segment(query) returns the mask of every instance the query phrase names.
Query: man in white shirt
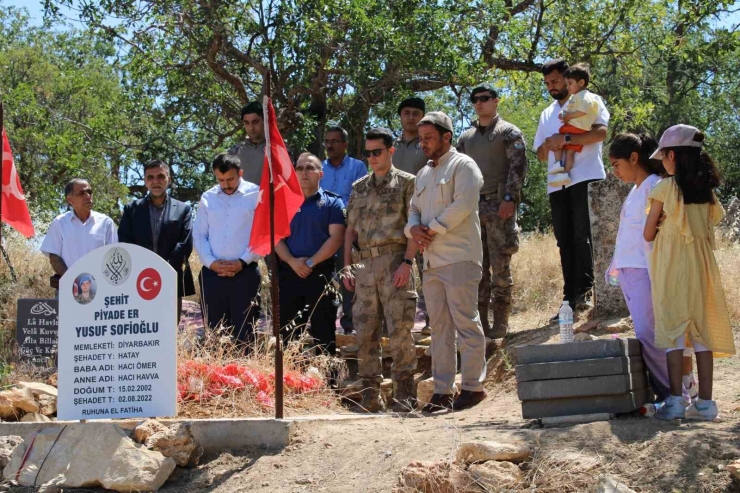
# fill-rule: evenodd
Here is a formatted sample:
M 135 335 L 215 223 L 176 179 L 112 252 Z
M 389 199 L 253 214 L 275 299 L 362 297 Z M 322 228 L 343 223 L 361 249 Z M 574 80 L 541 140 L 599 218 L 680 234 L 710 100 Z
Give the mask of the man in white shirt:
M 215 158 L 212 165 L 218 184 L 202 195 L 196 215 L 194 230 L 194 245 L 203 266 L 199 278 L 203 308 L 209 326 L 214 329 L 221 325 L 229 327 L 238 342 L 244 344 L 246 351 L 254 338 L 253 333 L 254 325 L 259 316 L 258 298 L 260 283 L 260 275 L 257 265 L 259 257 L 250 250 L 249 243 L 254 214 L 259 198 L 259 187 L 242 179 L 242 171 L 239 156 L 223 153 Z
M 93 204 L 93 191 L 88 181 L 76 177 L 67 183 L 64 190 L 65 196 L 71 210 L 56 217 L 50 225 L 40 249 L 48 257 L 55 274 L 51 279 L 51 286 L 58 289 L 59 278 L 76 262 L 87 254 L 98 247 L 118 242 L 117 230 L 112 219 L 105 215 L 92 210 Z
M 588 305 L 588 295 L 592 290 L 594 281 L 593 253 L 588 202 L 588 183 L 606 178 L 602 157 L 602 142 L 606 137 L 610 115 L 600 97 L 598 115 L 590 131 L 579 135 L 560 134 L 559 129 L 563 122 L 557 116 L 570 98 L 563 75 L 568 68 L 568 63 L 561 59 L 555 59 L 544 64 L 542 70 L 546 88 L 555 101 L 542 112 L 534 142 L 534 148 L 540 161 L 548 163 L 548 169 L 553 170 L 556 165 L 553 151 L 562 149 L 565 144 L 583 145 L 583 150 L 575 155 L 575 163 L 570 173 L 571 183 L 560 187 L 548 187 L 554 233 L 560 253 L 564 284 L 563 300 L 567 300 L 574 310 L 582 309 Z M 550 321 L 557 322 L 557 313 Z

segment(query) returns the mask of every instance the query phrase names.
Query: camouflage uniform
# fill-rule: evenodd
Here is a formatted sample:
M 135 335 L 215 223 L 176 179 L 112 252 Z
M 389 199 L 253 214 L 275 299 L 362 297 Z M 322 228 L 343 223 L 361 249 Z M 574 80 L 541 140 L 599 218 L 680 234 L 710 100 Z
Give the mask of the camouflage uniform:
M 508 329 L 508 320 L 511 308 L 511 297 L 513 282 L 510 266 L 511 258 L 519 249 L 519 242 L 516 210 L 521 198 L 521 190 L 528 167 L 524 137 L 518 128 L 497 116 L 487 127 L 481 128 L 475 121 L 472 128 L 463 133 L 458 141 L 457 150 L 473 157 L 481 170 L 484 180 L 479 206 L 483 252 L 483 275 L 479 287 L 478 300 L 482 323 L 487 336 L 502 337 Z M 499 219 L 499 206 L 507 194 L 515 204 L 515 215 L 506 220 Z M 491 331 L 488 314 L 490 301 L 493 301 L 494 323 Z
M 399 290 L 393 284 L 394 273 L 404 259 L 407 241 L 404 231 L 408 216 L 408 209 L 414 189 L 414 176 L 392 167 L 387 175 L 378 183 L 373 173 L 354 182 L 347 210 L 347 226 L 355 229 L 358 235 L 357 244 L 359 250 L 355 259 L 355 299 L 352 312 L 359 348 L 359 375 L 366 381 L 366 385 L 377 386 L 383 380 L 380 355 L 381 319 L 385 320 L 388 330 L 393 361 L 391 372 L 394 381 L 413 381 L 413 374 L 416 367 L 415 345 L 411 333 L 414 322 L 416 302 L 415 282 L 411 274 L 408 284 Z

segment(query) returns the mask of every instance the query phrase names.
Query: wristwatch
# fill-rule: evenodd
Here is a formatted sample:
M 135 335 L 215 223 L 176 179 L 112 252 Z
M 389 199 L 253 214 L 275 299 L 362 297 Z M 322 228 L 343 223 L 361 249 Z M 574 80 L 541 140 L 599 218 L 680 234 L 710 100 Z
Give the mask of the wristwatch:
M 510 202 L 514 200 L 513 199 L 511 195 L 507 193 L 503 196 L 503 200 L 506 202 Z
M 413 260 L 408 259 L 404 258 L 402 262 L 410 266 L 413 266 Z
M 571 135 L 569 134 L 565 134 L 564 137 L 565 142 L 567 143 L 571 143 Z
M 314 263 L 312 259 L 310 258 L 306 261 L 306 265 L 310 268 L 312 268 L 314 267 Z

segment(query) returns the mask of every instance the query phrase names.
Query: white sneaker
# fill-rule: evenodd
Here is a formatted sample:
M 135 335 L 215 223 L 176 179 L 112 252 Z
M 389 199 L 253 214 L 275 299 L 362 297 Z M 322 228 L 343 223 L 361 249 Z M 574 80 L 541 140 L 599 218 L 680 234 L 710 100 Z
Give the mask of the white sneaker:
M 705 401 L 705 400 L 698 399 L 685 410 L 685 419 L 693 419 L 711 421 L 718 417 L 719 413 L 716 401 L 712 400 Z
M 684 419 L 686 410 L 682 396 L 669 396 L 664 402 L 656 406 L 655 417 L 662 420 Z
M 549 171 L 548 170 L 548 175 L 554 175 L 565 172 L 565 168 L 562 166 L 561 165 L 557 165 L 556 167 Z
M 551 175 L 548 179 L 548 185 L 552 187 L 558 187 L 567 185 L 571 183 L 571 179 L 567 173 L 557 173 L 559 174 Z

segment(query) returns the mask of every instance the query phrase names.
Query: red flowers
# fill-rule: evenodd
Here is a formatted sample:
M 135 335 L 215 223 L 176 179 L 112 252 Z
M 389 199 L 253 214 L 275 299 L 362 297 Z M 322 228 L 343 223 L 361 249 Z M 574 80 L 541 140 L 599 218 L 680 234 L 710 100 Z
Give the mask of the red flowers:
M 266 375 L 258 370 L 236 363 L 232 363 L 224 366 L 192 360 L 188 360 L 178 366 L 178 388 L 180 400 L 189 400 L 204 401 L 228 392 L 249 391 L 256 393 L 256 400 L 265 407 L 275 406 L 272 396 L 274 392 L 274 373 Z M 284 376 L 285 391 L 299 394 L 319 389 L 325 384 L 316 371 L 310 370 L 305 374 L 295 371 L 287 371 Z

